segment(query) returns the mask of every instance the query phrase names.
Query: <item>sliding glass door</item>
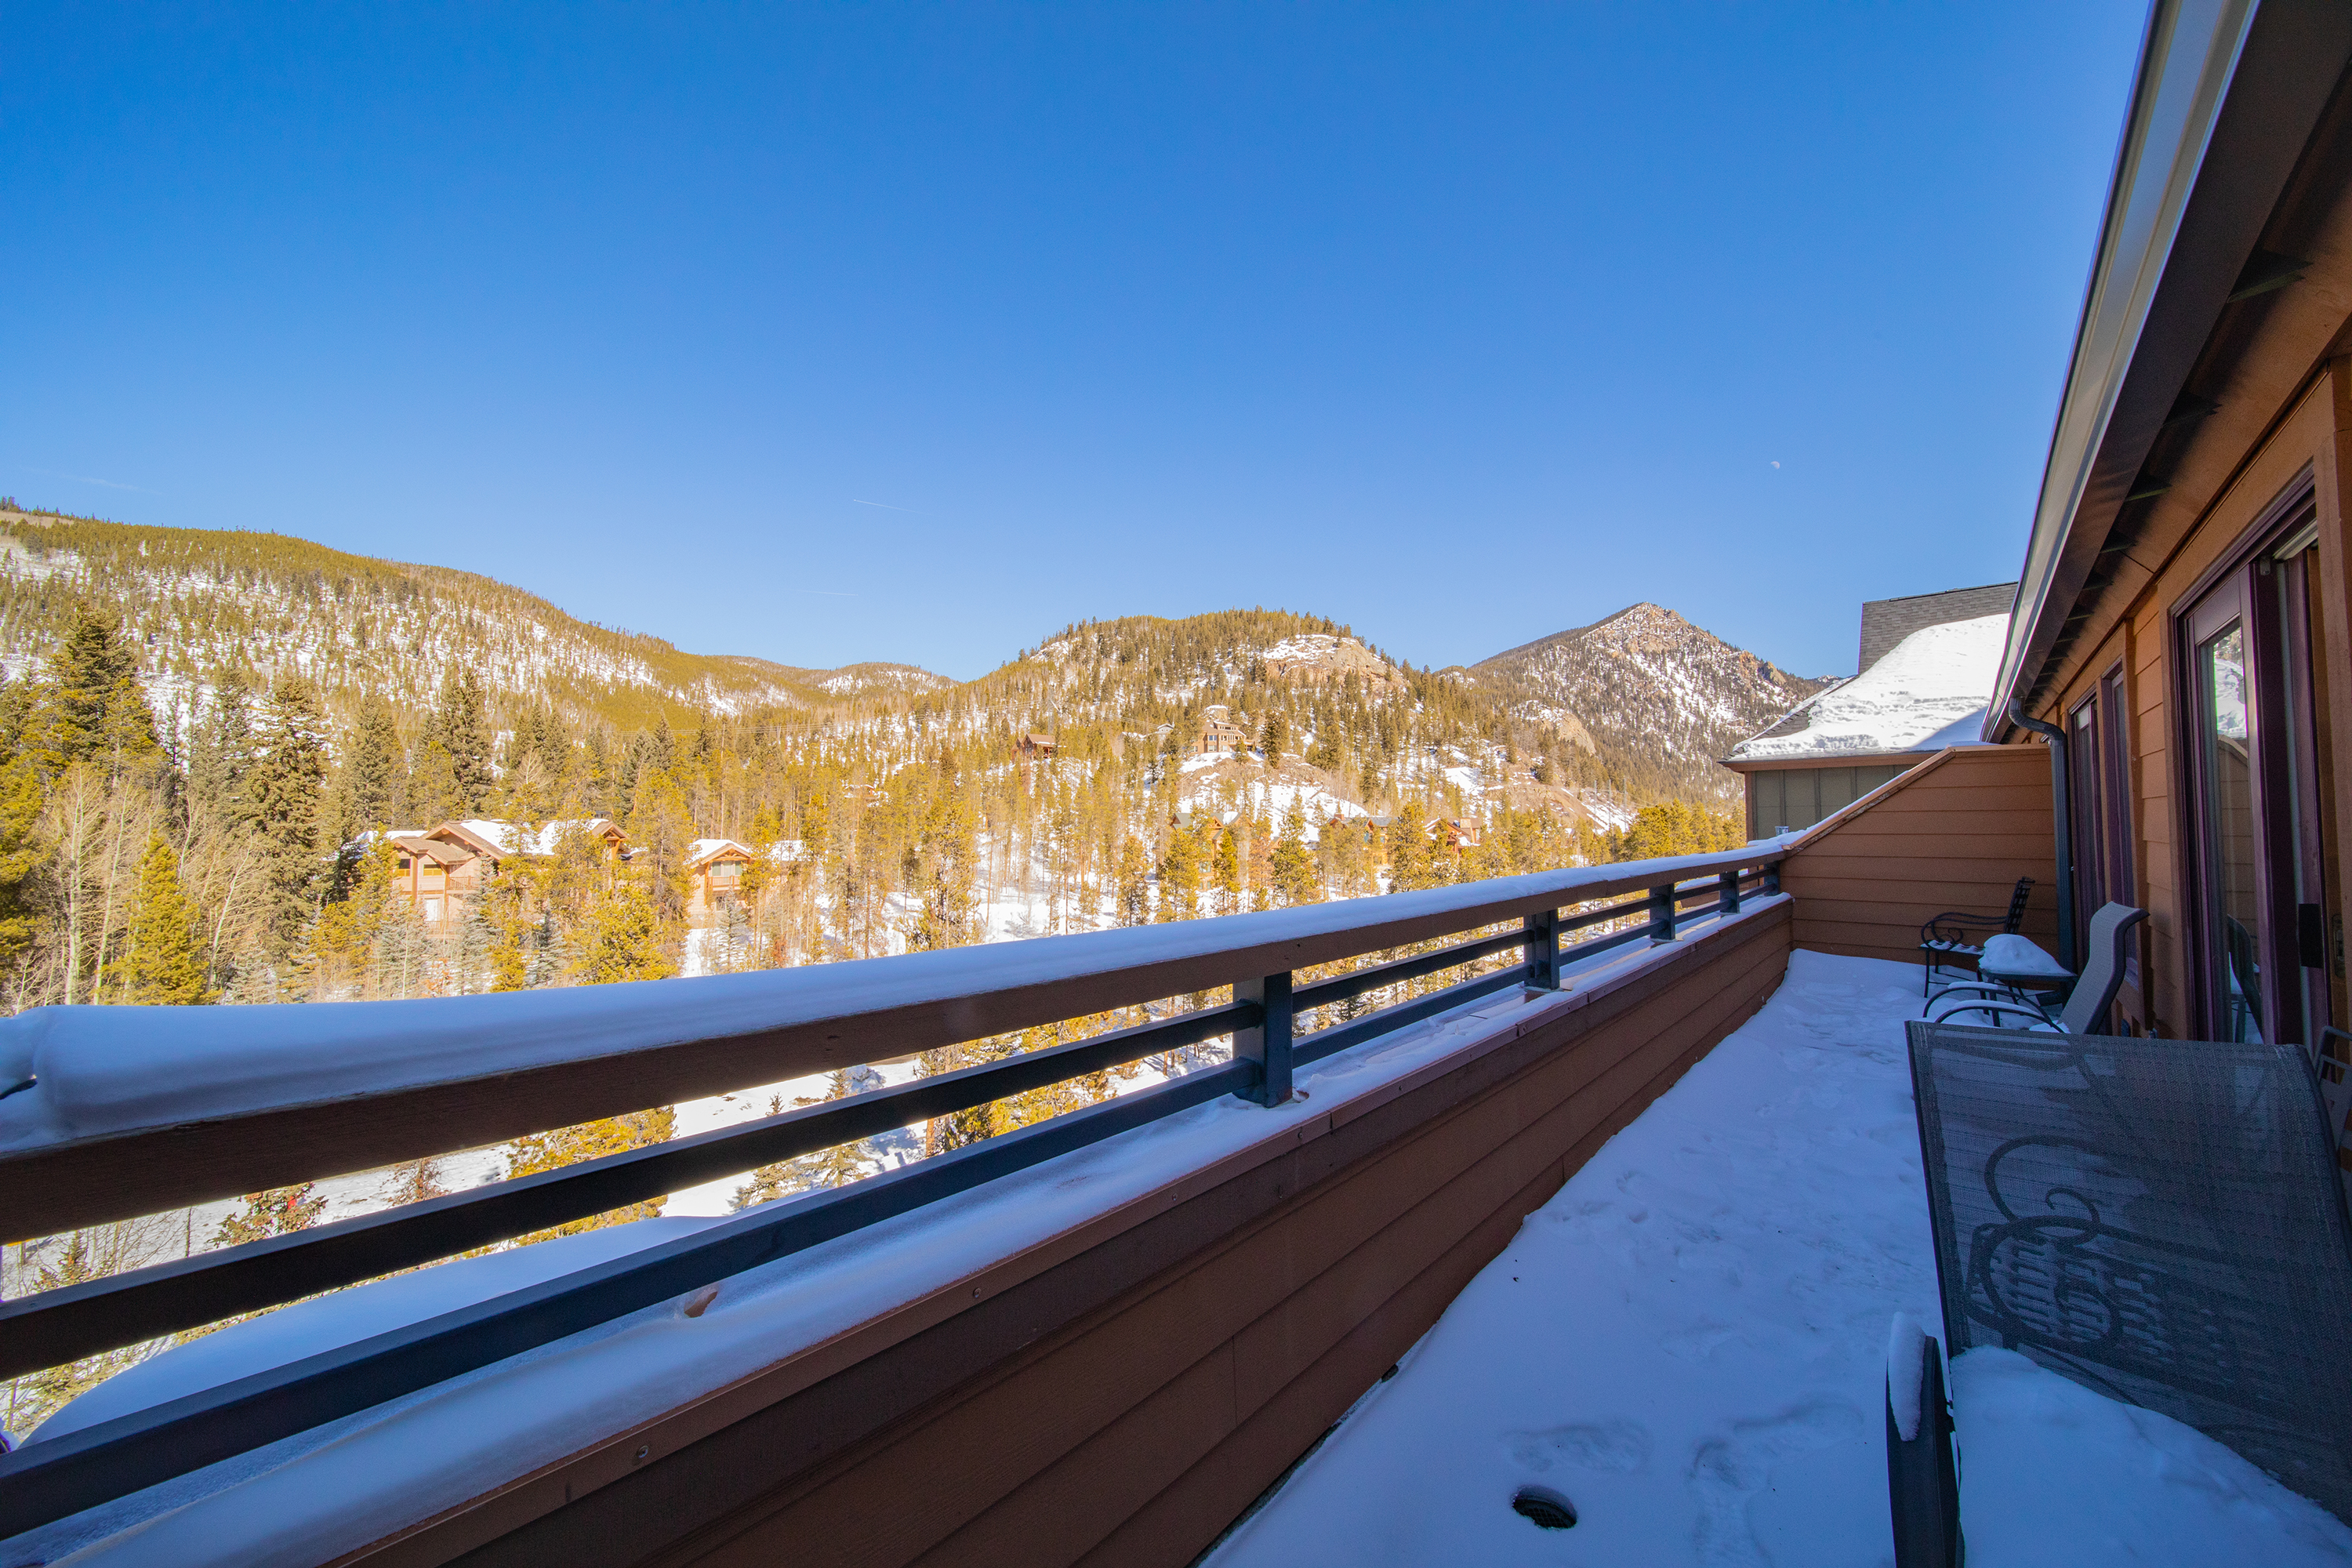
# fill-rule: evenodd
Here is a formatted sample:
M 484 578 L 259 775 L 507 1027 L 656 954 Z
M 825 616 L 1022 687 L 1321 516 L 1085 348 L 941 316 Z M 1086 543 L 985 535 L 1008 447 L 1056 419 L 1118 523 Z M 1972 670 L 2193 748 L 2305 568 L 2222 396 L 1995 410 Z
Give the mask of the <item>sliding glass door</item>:
M 2314 1042 L 2330 1019 L 2324 914 L 2326 908 L 2316 779 L 2309 597 L 2315 555 L 2307 507 L 2276 531 L 2280 539 L 2212 585 L 2185 617 L 2192 873 L 2196 881 L 2191 976 L 2204 1029 L 2218 1039 Z

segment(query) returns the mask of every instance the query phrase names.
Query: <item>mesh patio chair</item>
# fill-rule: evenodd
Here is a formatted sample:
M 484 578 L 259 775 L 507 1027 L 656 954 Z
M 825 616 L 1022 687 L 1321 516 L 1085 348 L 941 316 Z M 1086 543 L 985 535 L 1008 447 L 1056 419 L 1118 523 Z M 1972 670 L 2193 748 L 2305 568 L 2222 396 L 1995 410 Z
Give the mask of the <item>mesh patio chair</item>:
M 2068 1034 L 2085 1035 L 2103 1030 L 2107 1015 L 2124 982 L 2133 932 L 2148 916 L 2147 911 L 2111 901 L 2094 913 L 2085 944 L 2089 959 L 2061 1012 L 2053 1016 L 2043 1005 L 2010 986 L 1980 982 L 1955 984 L 1936 994 L 1930 1004 L 1935 1023 L 1955 1022 L 1994 1027 L 2054 1028 Z
M 1918 944 L 1924 959 L 1923 999 L 1933 990 L 1938 967 L 1948 967 L 1956 960 L 1974 961 L 1982 955 L 1982 943 L 1971 934 L 2016 933 L 2021 927 L 2034 879 L 2029 877 L 2018 879 L 2006 914 L 1997 915 L 1946 910 L 1922 924 Z
M 2352 1360 L 2343 1353 L 2343 1324 L 2352 1317 L 2352 1235 L 2311 1061 L 2300 1046 L 2053 1034 L 1912 1021 L 1906 1028 L 1948 1352 L 2003 1346 L 2091 1389 L 2194 1426 L 2347 1521 L 2352 1521 Z

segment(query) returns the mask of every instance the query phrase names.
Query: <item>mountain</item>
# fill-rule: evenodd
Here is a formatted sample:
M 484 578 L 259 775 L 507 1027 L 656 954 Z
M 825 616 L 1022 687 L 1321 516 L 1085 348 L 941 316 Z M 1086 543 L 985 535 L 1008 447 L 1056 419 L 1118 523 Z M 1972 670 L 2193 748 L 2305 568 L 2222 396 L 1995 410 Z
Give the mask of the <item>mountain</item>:
M 1609 760 L 1629 791 L 1642 797 L 1671 795 L 1726 801 L 1738 795 L 1738 777 L 1716 764 L 1738 742 L 1758 732 L 1832 682 L 1795 676 L 1730 645 L 1663 606 L 1641 602 L 1590 626 L 1560 632 L 1489 658 L 1456 676 L 1497 698 L 1521 721 L 1580 721 L 1597 754 Z
M 467 666 L 484 685 L 497 727 L 520 731 L 543 709 L 574 734 L 693 729 L 701 715 L 766 721 L 791 712 L 803 731 L 892 752 L 928 729 L 970 735 L 1064 731 L 1077 748 L 1188 747 L 1213 703 L 1255 742 L 1269 715 L 1282 714 L 1295 780 L 1324 809 L 1382 810 L 1408 790 L 1447 810 L 1476 811 L 1504 802 L 1614 826 L 1643 799 L 1728 799 L 1732 778 L 1713 761 L 1825 684 L 1790 677 L 1652 604 L 1434 676 L 1368 645 L 1334 621 L 1280 611 L 1230 611 L 1171 620 L 1145 616 L 1072 625 L 971 683 L 892 662 L 811 670 L 744 656 L 688 653 L 661 639 L 579 620 L 540 597 L 473 573 L 362 557 L 281 534 L 148 527 L 0 508 L 0 673 L 21 675 L 39 663 L 81 603 L 112 605 L 139 649 L 151 698 L 170 730 L 192 724 L 221 671 L 236 667 L 260 685 L 289 666 L 310 678 L 340 731 L 371 692 L 392 700 L 406 734 L 429 712 L 449 671 Z M 1210 792 L 1223 775 L 1202 772 L 1186 789 Z
M 750 657 L 687 654 L 664 640 L 578 620 L 539 597 L 473 573 L 364 558 L 281 534 L 133 526 L 13 509 L 0 511 L 0 671 L 18 676 L 46 653 L 81 602 L 117 605 L 141 650 L 151 692 L 167 717 L 219 670 L 233 664 L 267 675 L 290 663 L 318 685 L 331 713 L 349 713 L 366 692 L 381 692 L 401 707 L 429 705 L 448 668 L 469 665 L 493 696 L 551 705 L 571 722 L 603 721 L 626 731 L 708 712 L 733 714 L 765 707 L 834 709 L 862 702 L 893 703 L 955 683 L 908 665 L 866 663 L 828 671 L 799 668 Z

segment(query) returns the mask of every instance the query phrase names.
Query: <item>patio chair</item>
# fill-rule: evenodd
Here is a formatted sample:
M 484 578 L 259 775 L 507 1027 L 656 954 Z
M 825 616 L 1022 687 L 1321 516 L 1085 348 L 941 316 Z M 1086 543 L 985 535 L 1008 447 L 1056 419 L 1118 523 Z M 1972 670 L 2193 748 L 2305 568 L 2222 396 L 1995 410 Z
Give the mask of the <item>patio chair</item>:
M 1955 984 L 1937 993 L 1929 1005 L 1935 1009 L 1931 1023 L 1963 1022 L 1995 1027 L 2055 1028 L 2070 1035 L 2085 1035 L 2102 1029 L 2125 978 L 2132 932 L 2148 918 L 2147 911 L 2111 901 L 2093 914 L 2085 946 L 2090 958 L 2060 1014 L 2053 1016 L 2038 1002 L 2027 998 L 2011 986 L 1979 982 Z
M 2029 877 L 2018 879 L 2007 911 L 2003 916 L 1949 910 L 1937 915 L 1921 926 L 1919 945 L 1924 960 L 1923 999 L 1932 991 L 1937 969 L 1961 958 L 1973 961 L 1982 955 L 1982 942 L 1971 939 L 1971 932 L 2015 934 L 2021 927 L 2034 879 Z
M 2343 1355 L 2342 1325 L 2352 1317 L 2352 1235 L 2311 1061 L 2301 1046 L 2056 1034 L 1913 1022 L 1906 1027 L 1947 1344 L 1954 1357 L 1981 1345 L 2011 1349 L 2086 1387 L 2191 1425 L 2346 1521 L 2352 1521 L 2352 1359 Z

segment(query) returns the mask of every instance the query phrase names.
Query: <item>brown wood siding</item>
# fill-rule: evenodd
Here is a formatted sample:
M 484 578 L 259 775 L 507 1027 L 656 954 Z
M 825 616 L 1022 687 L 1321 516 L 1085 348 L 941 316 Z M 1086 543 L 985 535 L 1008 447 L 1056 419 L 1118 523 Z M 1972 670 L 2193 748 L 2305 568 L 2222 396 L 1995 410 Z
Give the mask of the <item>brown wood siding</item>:
M 2003 911 L 2021 876 L 2035 879 L 2023 931 L 2053 949 L 2057 927 L 2049 754 L 2042 745 L 1957 749 L 1896 781 L 1885 793 L 1803 838 L 1782 867 L 1781 889 L 1796 897 L 1794 944 L 1815 951 L 1918 963 L 1918 928 L 1932 917 L 1946 910 Z
M 1086 1245 L 1003 1285 L 992 1279 L 898 1338 L 868 1330 L 872 1349 L 762 1402 L 751 1385 L 716 1396 L 671 1420 L 702 1431 L 628 1433 L 362 1557 L 375 1563 L 759 1564 L 1182 1564 L 1191 1561 L 1433 1322 L 1460 1289 L 1591 1153 L 1763 1002 L 1783 975 L 1794 925 L 1790 903 L 1692 938 L 1664 962 L 1466 1046 L 1390 1089 L 1338 1103 L 1317 1123 L 1126 1210 L 1143 1216 Z M 643 1441 L 655 1458 L 640 1466 L 625 1458 Z

